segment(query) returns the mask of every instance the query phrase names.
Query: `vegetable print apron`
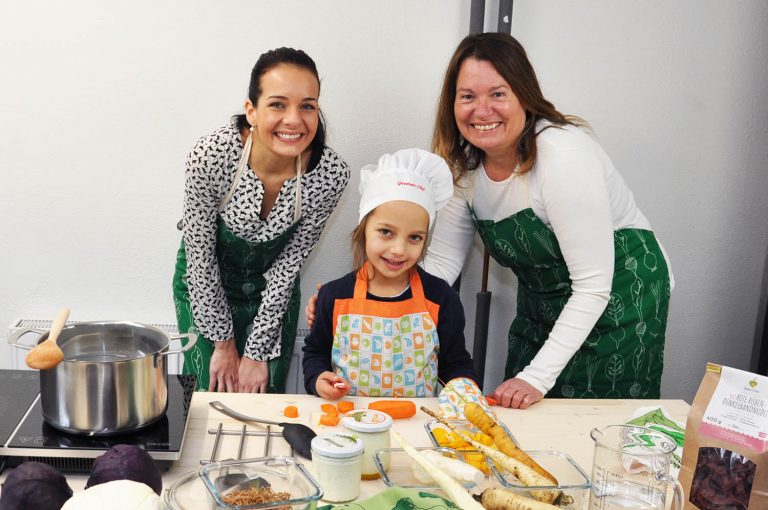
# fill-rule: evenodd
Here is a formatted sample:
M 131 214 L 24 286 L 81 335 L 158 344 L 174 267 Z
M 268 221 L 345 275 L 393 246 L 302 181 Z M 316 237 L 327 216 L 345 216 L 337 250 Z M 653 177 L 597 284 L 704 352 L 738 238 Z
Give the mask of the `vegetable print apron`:
M 274 239 L 263 242 L 251 242 L 236 235 L 218 218 L 216 253 L 222 282 L 232 316 L 234 333 L 239 355 L 243 356 L 245 345 L 261 302 L 266 283 L 265 273 L 290 240 L 298 227 L 301 213 L 301 158 L 297 157 L 296 166 L 297 178 L 294 223 Z M 300 303 L 300 280 L 297 274 L 287 309 L 280 324 L 281 353 L 279 357 L 268 361 L 269 378 L 267 393 L 284 393 L 296 336 Z M 183 239 L 178 252 L 173 284 L 173 291 L 179 332 L 193 331 L 199 334 L 195 325 L 187 283 L 187 264 L 185 246 Z M 198 341 L 194 348 L 184 353 L 183 374 L 196 374 L 198 391 L 207 391 L 210 380 L 210 363 L 214 348 L 211 341 Z M 245 168 L 251 145 L 250 135 L 245 145 L 239 166 L 230 189 L 219 205 L 219 213 L 231 198 Z
M 438 378 L 437 366 L 439 343 L 436 326 L 439 307 L 425 300 L 422 283 L 417 271 L 412 269 L 410 286 L 413 297 L 404 301 L 388 302 L 367 299 L 368 276 L 367 263 L 357 274 L 353 298 L 336 300 L 333 313 L 334 335 L 332 350 L 332 360 L 336 373 L 347 380 L 351 386 L 349 395 L 397 397 L 421 397 L 432 396 L 436 393 Z
M 585 341 L 561 373 L 547 397 L 590 398 L 659 398 L 670 288 L 668 268 L 653 231 L 629 228 L 614 231 L 615 265 L 609 303 Z M 570 276 L 554 233 L 528 208 L 497 222 L 478 219 L 470 204 L 472 219 L 490 255 L 502 266 L 512 268 L 518 279 L 517 312 L 509 331 L 505 380 L 513 377 L 528 365 L 543 345 L 572 292 Z

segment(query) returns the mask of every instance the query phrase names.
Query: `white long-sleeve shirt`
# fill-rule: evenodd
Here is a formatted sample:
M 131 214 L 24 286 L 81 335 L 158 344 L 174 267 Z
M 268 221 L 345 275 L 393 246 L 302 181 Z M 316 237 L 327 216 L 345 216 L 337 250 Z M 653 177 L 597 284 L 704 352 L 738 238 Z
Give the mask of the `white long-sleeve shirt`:
M 502 181 L 491 181 L 482 165 L 457 184 L 452 200 L 437 214 L 436 225 L 424 264 L 426 270 L 451 282 L 455 281 L 462 269 L 476 233 L 467 202 L 471 202 L 478 219 L 499 221 L 530 207 L 538 218 L 555 233 L 571 277 L 572 293 L 543 346 L 528 366 L 517 375 L 544 393 L 554 386 L 556 379 L 587 337 L 604 310 L 610 296 L 615 257 L 613 231 L 626 228 L 651 229 L 649 222 L 637 206 L 632 193 L 606 153 L 590 135 L 573 125 L 560 128 L 552 127 L 543 131 L 537 138 L 537 159 L 533 169 L 524 175 L 514 174 Z M 536 125 L 539 131 L 547 124 L 545 120 Z M 670 284 L 674 285 L 670 269 Z

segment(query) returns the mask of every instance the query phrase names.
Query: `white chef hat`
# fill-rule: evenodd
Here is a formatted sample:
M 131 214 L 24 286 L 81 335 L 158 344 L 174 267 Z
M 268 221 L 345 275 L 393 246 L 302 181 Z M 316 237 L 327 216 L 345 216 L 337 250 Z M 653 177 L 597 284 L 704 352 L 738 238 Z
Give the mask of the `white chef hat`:
M 385 154 L 380 157 L 377 164 L 364 166 L 361 171 L 360 191 L 361 197 L 359 208 L 359 223 L 370 212 L 383 203 L 394 201 L 408 201 L 420 205 L 428 212 L 430 227 L 433 223 L 436 211 L 446 204 L 454 192 L 452 175 L 445 161 L 440 157 L 430 152 L 415 148 L 398 150 L 393 154 Z

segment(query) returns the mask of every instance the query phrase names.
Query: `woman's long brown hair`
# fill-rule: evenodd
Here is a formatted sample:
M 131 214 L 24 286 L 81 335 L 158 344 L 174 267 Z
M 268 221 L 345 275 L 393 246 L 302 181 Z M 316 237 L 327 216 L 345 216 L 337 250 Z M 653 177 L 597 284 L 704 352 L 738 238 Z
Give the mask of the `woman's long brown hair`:
M 535 127 L 538 120 L 546 119 L 556 126 L 573 125 L 588 127 L 581 118 L 562 114 L 543 96 L 534 70 L 522 45 L 513 36 L 502 33 L 483 33 L 466 36 L 458 46 L 447 68 L 438 105 L 432 144 L 432 150 L 446 160 L 454 173 L 454 179 L 458 180 L 471 170 L 476 169 L 483 159 L 484 152 L 467 141 L 461 134 L 457 126 L 454 110 L 458 74 L 462 64 L 468 57 L 489 62 L 506 81 L 526 111 L 526 120 L 523 131 L 515 148 L 521 174 L 531 170 L 536 160 L 536 136 L 542 131 L 536 132 Z

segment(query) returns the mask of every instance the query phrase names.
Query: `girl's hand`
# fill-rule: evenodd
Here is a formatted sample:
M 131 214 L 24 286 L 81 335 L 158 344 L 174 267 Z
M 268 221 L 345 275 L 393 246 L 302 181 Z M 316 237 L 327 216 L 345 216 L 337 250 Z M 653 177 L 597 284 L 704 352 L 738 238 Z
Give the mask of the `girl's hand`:
M 268 362 L 255 360 L 243 356 L 240 362 L 238 378 L 239 388 L 239 392 L 246 393 L 266 393 L 269 380 Z
M 235 340 L 231 339 L 226 341 L 214 342 L 214 351 L 210 361 L 209 370 L 210 378 L 208 391 L 231 392 L 238 392 L 238 372 L 240 360 Z
M 305 314 L 308 327 L 311 329 L 314 323 L 315 317 L 316 305 L 318 294 L 313 294 L 315 295 L 311 296 L 305 308 Z M 319 291 L 323 284 L 317 284 L 317 290 Z
M 327 400 L 337 400 L 343 397 L 349 392 L 350 388 L 349 383 L 335 373 L 328 371 L 320 373 L 316 381 L 316 391 L 319 396 Z
M 499 404 L 505 407 L 524 409 L 537 402 L 543 398 L 543 394 L 538 390 L 524 380 L 517 378 L 512 378 L 503 382 L 492 394 Z

